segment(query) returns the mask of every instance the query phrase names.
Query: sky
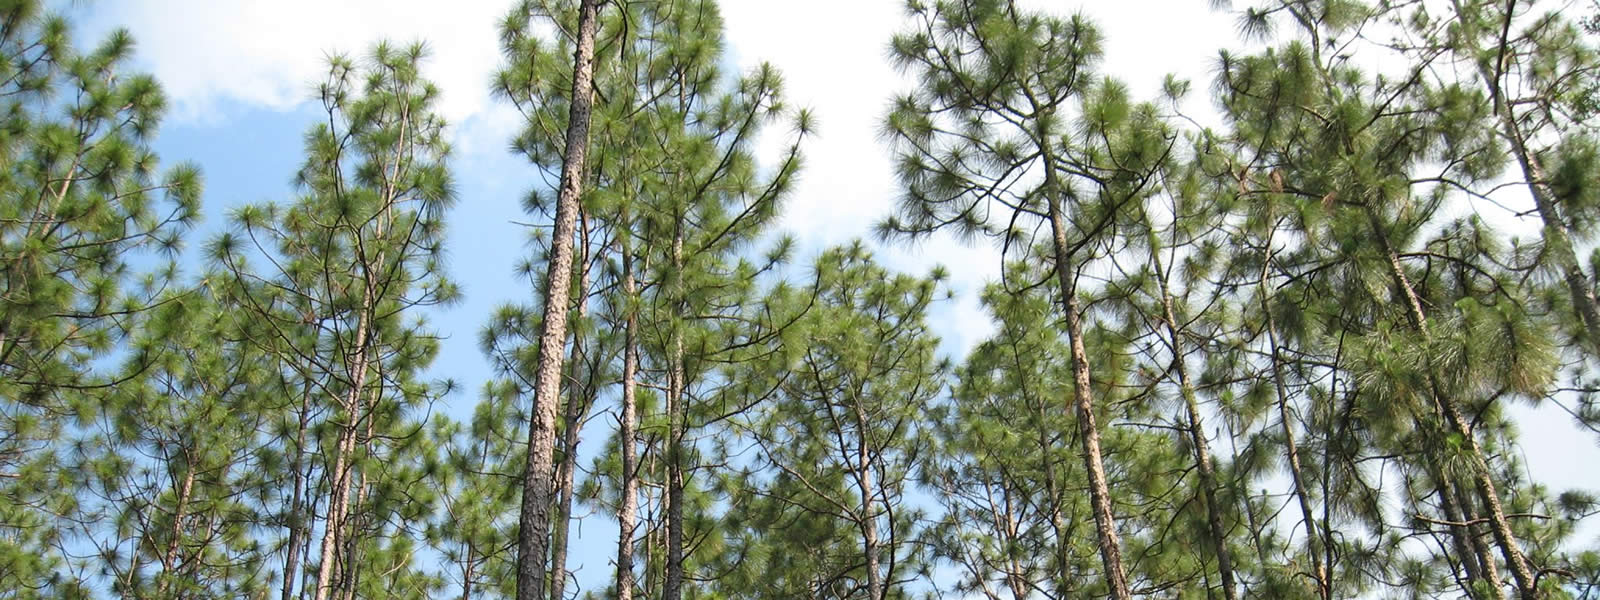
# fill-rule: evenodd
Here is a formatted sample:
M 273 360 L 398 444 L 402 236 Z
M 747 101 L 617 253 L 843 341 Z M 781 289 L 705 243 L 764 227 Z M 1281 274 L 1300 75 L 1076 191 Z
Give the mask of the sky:
M 465 301 L 430 315 L 430 323 L 447 338 L 433 372 L 459 381 L 462 390 L 445 401 L 447 413 L 468 415 L 480 385 L 493 375 L 475 340 L 496 305 L 530 302 L 532 291 L 513 276 L 513 264 L 527 256 L 520 199 L 538 181 L 532 169 L 507 151 L 509 136 L 519 128 L 517 114 L 489 97 L 490 74 L 500 65 L 496 26 L 512 3 L 502 0 L 134 0 L 65 3 L 59 9 L 79 23 L 81 45 L 116 26 L 129 28 L 137 43 L 135 65 L 159 77 L 172 107 L 154 146 L 166 162 L 195 161 L 206 175 L 205 222 L 188 240 L 193 249 L 220 230 L 229 206 L 292 198 L 291 178 L 302 156 L 302 134 L 317 117 L 319 108 L 308 100 L 330 53 L 361 55 L 377 40 L 425 40 L 432 53 L 423 73 L 442 88 L 440 110 L 450 123 L 459 200 L 448 221 L 449 271 L 465 292 Z M 948 268 L 955 298 L 937 307 L 931 319 L 944 341 L 942 350 L 958 358 L 993 329 L 975 297 L 983 284 L 998 274 L 999 250 L 983 242 L 970 246 L 939 236 L 911 247 L 871 242 L 871 225 L 890 213 L 897 192 L 887 149 L 876 134 L 889 99 L 910 85 L 887 61 L 887 41 L 904 24 L 899 0 L 722 1 L 731 61 L 745 69 L 769 61 L 783 72 L 789 103 L 813 110 L 820 132 L 805 148 L 807 164 L 780 226 L 798 239 L 802 265 L 825 247 L 865 237 L 888 266 L 921 275 L 937 264 Z M 1238 46 L 1233 18 L 1199 0 L 1103 2 L 1022 2 L 1058 13 L 1083 12 L 1099 25 L 1106 38 L 1104 71 L 1117 75 L 1140 98 L 1154 97 L 1163 76 L 1171 72 L 1194 81 L 1195 96 L 1205 97 L 1218 48 Z M 1525 437 L 1521 446 L 1536 479 L 1557 488 L 1600 489 L 1599 453 L 1592 434 L 1578 432 L 1559 408 L 1517 409 Z M 573 543 L 580 585 L 593 590 L 607 576 L 615 526 L 586 522 Z M 1203 121 L 1211 108 L 1202 101 L 1193 108 Z

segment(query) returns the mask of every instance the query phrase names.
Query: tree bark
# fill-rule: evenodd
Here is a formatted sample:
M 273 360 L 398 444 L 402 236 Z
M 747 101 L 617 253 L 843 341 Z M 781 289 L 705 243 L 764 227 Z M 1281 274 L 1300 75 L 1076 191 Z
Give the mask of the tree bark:
M 1173 368 L 1176 372 L 1187 414 L 1189 435 L 1200 480 L 1202 497 L 1206 512 L 1208 529 L 1212 539 L 1212 548 L 1217 558 L 1219 578 L 1225 600 L 1237 600 L 1237 591 L 1231 554 L 1227 546 L 1227 532 L 1221 517 L 1221 506 L 1217 499 L 1216 475 L 1195 394 L 1184 357 L 1182 341 L 1174 310 L 1170 289 L 1157 251 L 1152 251 L 1162 302 L 1162 316 L 1171 344 Z
M 592 395 L 594 373 L 590 372 L 581 386 L 575 384 L 568 389 L 561 444 L 563 453 L 558 472 L 558 499 L 557 518 L 552 536 L 551 583 L 550 600 L 563 600 L 566 580 L 566 565 L 574 489 L 574 477 L 576 466 L 576 456 L 585 409 Z M 582 256 L 575 267 L 579 278 L 577 306 L 578 319 L 587 318 L 588 308 L 589 278 L 586 266 L 589 260 L 587 219 L 580 208 L 580 220 L 584 222 L 579 234 L 584 242 Z M 569 368 L 574 382 L 578 381 L 585 359 L 584 341 L 579 334 L 574 333 Z
M 314 600 L 326 600 L 332 589 L 337 550 L 340 545 L 348 504 L 351 481 L 351 456 L 354 450 L 357 423 L 360 419 L 362 405 L 360 401 L 368 370 L 368 336 L 371 325 L 369 321 L 373 302 L 369 284 L 357 322 L 356 338 L 354 342 L 353 362 L 349 371 L 352 386 L 342 401 L 346 422 L 340 426 L 335 458 L 331 470 L 329 497 Z
M 1131 600 L 1120 550 L 1120 541 L 1112 508 L 1108 483 L 1103 465 L 1099 433 L 1094 414 L 1094 400 L 1082 331 L 1081 314 L 1075 291 L 1075 279 L 1068 261 L 1064 217 L 1061 213 L 1060 200 L 1053 197 L 1048 200 L 1049 217 L 1053 239 L 1054 266 L 1068 327 L 1075 398 L 1080 432 L 1084 443 L 1083 460 L 1088 478 L 1099 549 L 1104 567 L 1106 582 L 1113 600 Z M 1053 168 L 1047 167 L 1048 188 L 1055 190 Z
M 1281 430 L 1285 440 L 1287 459 L 1294 491 L 1307 537 L 1307 547 L 1312 563 L 1319 599 L 1332 600 L 1332 587 L 1329 574 L 1317 546 L 1318 540 L 1316 522 L 1307 492 L 1292 423 L 1287 387 L 1278 353 L 1279 345 L 1277 324 L 1268 298 L 1267 274 L 1273 259 L 1272 238 L 1269 234 L 1258 286 L 1260 309 L 1265 319 L 1273 381 Z
M 664 600 L 682 600 L 684 523 L 683 516 L 684 489 L 685 485 L 683 447 L 686 425 L 684 354 L 680 314 L 674 318 L 670 335 L 669 375 L 667 401 L 669 424 L 667 451 L 668 482 L 666 516 L 667 537 L 666 564 L 663 593 Z M 682 254 L 683 239 L 681 219 L 672 244 L 672 293 L 679 310 L 683 309 Z
M 621 410 L 618 436 L 622 470 L 622 487 L 618 513 L 619 529 L 615 586 L 618 600 L 632 600 L 634 583 L 633 560 L 634 527 L 637 517 L 638 470 L 635 440 L 637 419 L 636 406 L 636 381 L 639 359 L 637 341 L 637 293 L 631 248 L 624 244 L 622 260 L 624 297 L 627 303 L 626 312 Z
M 195 471 L 191 452 L 184 450 L 185 466 L 185 475 L 177 491 L 177 496 L 170 536 L 162 558 L 163 576 L 158 586 L 158 597 L 167 598 L 173 576 L 177 576 L 173 571 L 177 560 L 183 533 L 183 524 L 191 497 L 195 476 Z
M 1476 491 L 1487 509 L 1492 533 L 1516 582 L 1522 600 L 1537 600 L 1539 596 L 1532 571 L 1510 527 L 1497 491 L 1490 474 L 1490 469 L 1470 422 L 1462 412 L 1456 399 L 1440 390 L 1430 364 L 1428 378 L 1435 399 L 1452 432 L 1462 437 L 1468 448 Z M 1366 212 L 1382 250 L 1387 258 L 1391 275 L 1406 299 L 1408 314 L 1417 332 L 1425 341 L 1431 338 L 1426 316 L 1419 297 L 1404 271 L 1398 256 L 1392 248 L 1375 212 L 1369 207 Z
M 294 457 L 291 464 L 292 476 L 292 486 L 291 501 L 287 517 L 289 519 L 282 587 L 281 600 L 292 600 L 296 573 L 299 569 L 300 554 L 299 549 L 304 532 L 303 500 L 305 482 L 304 467 L 304 444 L 309 423 L 311 382 L 307 379 L 303 390 L 297 425 Z
M 547 277 L 535 380 L 536 387 L 529 427 L 527 465 L 524 473 L 518 537 L 517 600 L 545 600 L 544 582 L 552 497 L 552 464 L 556 405 L 559 400 L 573 259 L 573 239 L 579 200 L 582 191 L 593 99 L 593 75 L 596 22 L 600 0 L 581 0 L 570 109 Z

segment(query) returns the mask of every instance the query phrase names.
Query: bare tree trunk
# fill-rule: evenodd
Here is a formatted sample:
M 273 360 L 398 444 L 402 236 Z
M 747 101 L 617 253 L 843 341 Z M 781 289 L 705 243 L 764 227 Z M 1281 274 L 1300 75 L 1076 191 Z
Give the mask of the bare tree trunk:
M 329 497 L 320 554 L 320 559 L 314 595 L 316 600 L 327 600 L 332 589 L 337 549 L 341 542 L 350 485 L 348 463 L 354 436 L 349 424 L 342 426 L 336 449 L 335 462 L 331 470 Z M 353 409 L 347 418 L 355 418 Z
M 667 404 L 669 427 L 667 446 L 667 458 L 668 480 L 666 522 L 667 528 L 666 569 L 663 593 L 664 600 L 682 600 L 684 523 L 683 516 L 684 488 L 685 484 L 683 448 L 686 426 L 685 378 L 683 340 L 681 331 L 683 315 L 676 315 L 671 331 Z M 682 310 L 683 288 L 681 271 L 683 238 L 681 219 L 672 246 L 673 271 L 672 292 L 676 304 Z
M 1022 379 L 1023 398 L 1034 407 L 1037 424 L 1034 432 L 1039 450 L 1049 512 L 1050 523 L 1054 537 L 1054 571 L 1051 583 L 1057 598 L 1068 598 L 1068 573 L 1070 537 L 1066 530 L 1063 507 L 1064 499 L 1056 473 L 1055 465 L 1051 458 L 1051 447 L 1048 436 L 1046 402 L 1041 398 L 1036 398 L 1030 391 L 1026 378 Z M 1018 372 L 1024 372 L 1020 359 L 1020 352 L 1014 336 L 1006 336 L 1011 342 L 1011 357 Z
M 518 539 L 517 600 L 545 600 L 545 562 L 549 547 L 550 508 L 553 503 L 552 477 L 556 406 L 560 393 L 573 258 L 573 237 L 582 189 L 593 100 L 593 72 L 597 13 L 601 0 L 581 0 L 569 119 L 566 135 L 562 172 L 548 266 L 540 344 L 535 377 L 536 388 L 529 428 L 527 465 L 524 473 Z
M 637 421 L 636 404 L 636 382 L 639 358 L 637 341 L 636 284 L 634 277 L 632 250 L 624 243 L 622 260 L 624 297 L 627 301 L 624 346 L 624 362 L 622 378 L 622 403 L 618 437 L 622 468 L 622 486 L 618 517 L 619 529 L 615 587 L 618 600 L 632 600 L 634 583 L 633 560 L 634 529 L 637 516 L 638 470 L 635 438 Z
M 195 476 L 195 470 L 192 460 L 192 453 L 185 449 L 183 453 L 186 462 L 185 475 L 179 487 L 169 539 L 162 557 L 163 576 L 158 586 L 158 597 L 167 598 L 172 578 L 176 576 L 174 570 L 184 529 L 183 524 L 191 497 Z
M 1217 487 L 1216 476 L 1194 390 L 1184 358 L 1183 343 L 1174 312 L 1172 298 L 1158 252 L 1152 252 L 1161 295 L 1163 318 L 1171 344 L 1174 368 L 1178 376 L 1181 394 L 1185 403 L 1188 422 L 1188 431 L 1200 480 L 1202 497 L 1205 507 L 1209 532 L 1212 538 L 1212 546 L 1217 558 L 1219 578 L 1225 600 L 1237 600 L 1237 592 L 1231 553 L 1227 546 L 1227 532 L 1222 521 L 1220 504 L 1217 500 Z
M 1453 433 L 1460 435 L 1468 445 L 1475 488 L 1487 511 L 1492 533 L 1516 582 L 1522 600 L 1537 600 L 1539 596 L 1532 571 L 1510 527 L 1497 491 L 1491 477 L 1491 471 L 1470 422 L 1462 412 L 1456 399 L 1440 389 L 1429 365 L 1428 379 L 1436 401 Z M 1391 276 L 1406 298 L 1408 313 L 1419 335 L 1425 340 L 1431 337 L 1426 317 L 1419 298 L 1403 269 L 1398 256 L 1391 247 L 1376 214 L 1369 207 L 1367 215 L 1389 264 Z
M 1069 333 L 1075 399 L 1080 431 L 1084 443 L 1083 460 L 1087 474 L 1099 549 L 1104 567 L 1107 585 L 1114 600 L 1131 600 L 1120 550 L 1120 541 L 1112 508 L 1108 483 L 1103 465 L 1099 433 L 1094 414 L 1094 399 L 1082 330 L 1081 311 L 1076 297 L 1074 276 L 1068 261 L 1064 217 L 1061 213 L 1060 199 L 1052 197 L 1049 201 L 1049 217 L 1053 238 L 1054 264 Z M 1046 186 L 1054 191 L 1054 172 L 1051 168 L 1045 176 L 1052 181 Z
M 332 587 L 337 552 L 344 529 L 352 475 L 350 465 L 355 443 L 357 423 L 360 419 L 362 405 L 360 400 L 368 369 L 368 333 L 371 325 L 369 321 L 373 301 L 369 290 L 365 295 L 361 312 L 358 318 L 352 365 L 350 369 L 351 387 L 343 401 L 346 423 L 341 424 L 334 462 L 331 471 L 329 497 L 315 593 L 315 600 L 327 600 Z
M 566 580 L 566 565 L 574 489 L 577 450 L 585 411 L 594 389 L 593 371 L 580 376 L 585 360 L 584 341 L 579 333 L 574 333 L 569 368 L 574 383 L 568 390 L 563 420 L 563 433 L 561 441 L 563 457 L 558 469 L 557 516 L 552 536 L 551 583 L 550 600 L 563 600 Z M 588 316 L 589 277 L 587 267 L 589 260 L 588 226 L 584 211 L 580 208 L 582 255 L 574 268 L 579 278 L 578 288 L 577 311 L 580 321 Z M 581 377 L 588 377 L 581 385 L 576 383 Z
M 868 582 L 869 600 L 884 600 L 886 592 L 882 574 L 880 570 L 880 543 L 876 515 L 876 489 L 873 480 L 871 453 L 867 445 L 868 417 L 858 401 L 853 408 L 858 434 L 854 471 L 858 489 L 861 497 L 861 511 L 858 521 L 862 534 L 862 548 Z
M 1436 488 L 1445 518 L 1450 521 L 1451 539 L 1467 577 L 1468 597 L 1478 597 L 1473 587 L 1474 582 L 1483 581 L 1491 591 L 1486 600 L 1500 600 L 1504 597 L 1501 578 L 1496 562 L 1487 544 L 1472 531 L 1469 523 L 1477 518 L 1474 511 L 1464 504 L 1464 500 L 1458 488 L 1445 478 L 1437 465 L 1430 462 L 1430 476 L 1436 480 Z
M 353 568 L 357 561 L 358 549 L 356 545 L 360 538 L 359 534 L 364 526 L 359 520 L 363 513 L 358 512 L 353 516 L 348 517 L 350 523 L 347 536 L 344 542 L 343 563 L 347 566 L 338 581 L 341 600 L 353 600 L 355 596 L 355 583 L 361 573 Z M 376 413 L 377 393 L 368 403 L 365 409 L 367 416 L 365 437 L 360 439 L 360 446 L 370 457 L 371 451 L 370 443 L 374 436 L 376 419 L 372 416 Z M 353 508 L 362 508 L 366 503 L 369 488 L 367 471 L 363 469 L 355 475 L 359 477 L 354 487 L 356 494 L 355 500 L 349 505 Z
M 301 539 L 304 535 L 305 519 L 302 508 L 305 482 L 304 469 L 304 445 L 310 417 L 310 398 L 311 382 L 307 380 L 303 391 L 296 432 L 295 453 L 291 464 L 292 476 L 292 490 L 291 501 L 287 517 L 289 521 L 281 600 L 292 600 L 296 575 L 299 568 Z
M 1332 600 L 1332 588 L 1328 572 L 1317 546 L 1316 522 L 1307 492 L 1292 423 L 1287 387 L 1278 352 L 1279 346 L 1277 325 L 1268 299 L 1267 274 L 1273 258 L 1272 237 L 1269 233 L 1258 288 L 1260 307 L 1265 320 L 1269 346 L 1269 354 L 1281 428 L 1285 441 L 1287 459 L 1294 491 L 1307 537 L 1307 547 L 1312 563 L 1319 599 Z

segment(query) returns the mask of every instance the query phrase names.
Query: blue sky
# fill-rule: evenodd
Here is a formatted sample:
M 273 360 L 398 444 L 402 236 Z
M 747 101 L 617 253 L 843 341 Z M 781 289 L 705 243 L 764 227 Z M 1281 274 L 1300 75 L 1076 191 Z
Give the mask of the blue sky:
M 62 6 L 79 23 L 80 43 L 88 43 L 112 26 L 129 27 L 138 43 L 136 65 L 161 79 L 173 106 L 155 144 L 165 162 L 195 161 L 206 175 L 205 224 L 188 239 L 193 250 L 217 231 L 230 206 L 292 197 L 290 180 L 302 157 L 301 135 L 319 114 L 307 99 L 330 51 L 361 55 L 377 39 L 427 40 L 433 55 L 424 72 L 444 90 L 440 109 L 452 123 L 459 202 L 449 219 L 450 271 L 466 293 L 464 302 L 429 316 L 433 326 L 448 337 L 433 372 L 463 384 L 444 408 L 452 414 L 467 415 L 491 369 L 476 345 L 477 332 L 497 304 L 528 301 L 532 291 L 512 277 L 513 264 L 527 255 L 519 200 L 537 180 L 532 170 L 505 150 L 518 125 L 515 113 L 489 99 L 488 78 L 500 61 L 494 30 L 509 1 L 333 0 L 104 0 Z M 784 72 L 791 103 L 815 110 L 821 134 L 807 149 L 807 168 L 783 218 L 783 228 L 800 240 L 800 265 L 824 247 L 868 236 L 871 224 L 889 212 L 896 192 L 887 150 L 876 138 L 877 125 L 890 96 L 908 85 L 885 61 L 885 46 L 902 21 L 898 0 L 817 0 L 803 3 L 762 0 L 723 1 L 732 61 L 745 68 L 767 60 Z M 1231 18 L 1208 10 L 1204 1 L 1132 3 L 1023 2 L 1059 11 L 1082 10 L 1100 24 L 1107 37 L 1106 67 L 1144 97 L 1153 95 L 1163 75 L 1173 72 L 1195 80 L 1196 96 L 1204 97 L 1217 47 L 1235 45 Z M 884 262 L 902 270 L 922 274 L 936 264 L 947 266 L 957 298 L 940 306 L 933 317 L 948 353 L 961 355 L 991 330 L 976 300 L 976 289 L 997 273 L 998 251 L 986 245 L 968 246 L 938 237 L 913 248 L 875 246 Z M 1523 447 L 1536 478 L 1557 487 L 1600 488 L 1600 474 L 1590 467 L 1599 456 L 1592 434 L 1578 433 L 1558 408 L 1522 411 Z M 583 588 L 592 589 L 606 577 L 615 528 L 592 518 L 581 529 L 573 550 Z M 589 447 L 598 446 L 598 427 L 590 429 Z

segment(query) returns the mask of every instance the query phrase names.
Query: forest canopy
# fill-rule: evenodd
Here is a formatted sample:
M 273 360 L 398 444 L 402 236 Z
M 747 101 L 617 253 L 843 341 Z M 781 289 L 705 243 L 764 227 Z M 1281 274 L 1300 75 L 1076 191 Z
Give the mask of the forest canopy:
M 790 218 L 821 205 L 803 181 L 848 175 L 808 167 L 830 130 L 776 63 L 742 67 L 717 0 L 515 0 L 493 24 L 498 53 L 481 90 L 513 123 L 494 134 L 522 189 L 491 196 L 465 166 L 428 42 L 382 41 L 348 55 L 328 50 L 298 109 L 310 117 L 281 162 L 285 193 L 246 200 L 210 191 L 260 174 L 201 171 L 204 157 L 158 152 L 175 102 L 142 63 L 129 28 L 84 36 L 78 9 L 42 0 L 0 0 L 0 599 L 644 598 L 1039 599 L 1426 598 L 1600 600 L 1600 490 L 1537 476 L 1528 442 L 1600 440 L 1600 3 L 1518 0 L 1240 0 L 1209 7 L 1234 22 L 1233 43 L 1211 50 L 1209 71 L 1138 82 L 1114 67 L 1115 30 L 1084 10 L 1008 0 L 907 0 L 873 57 L 900 74 L 871 126 L 893 188 L 869 223 Z M 938 265 L 909 269 L 893 256 L 949 239 L 980 249 L 995 277 L 966 284 Z M 456 223 L 481 204 L 516 205 L 519 239 L 469 240 Z M 952 347 L 951 302 L 980 306 L 982 338 Z M 491 248 L 511 265 L 485 290 L 457 278 L 490 258 L 456 250 Z M 868 230 L 856 241 L 813 249 L 788 224 Z M 511 299 L 454 328 L 439 318 L 477 294 Z M 217 128 L 210 142 L 243 147 L 250 136 Z M 1527 416 L 1555 413 L 1569 432 Z

